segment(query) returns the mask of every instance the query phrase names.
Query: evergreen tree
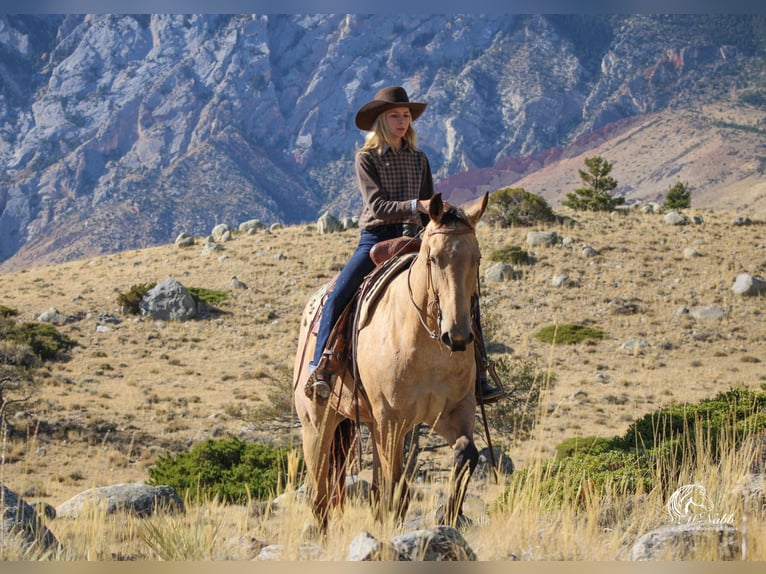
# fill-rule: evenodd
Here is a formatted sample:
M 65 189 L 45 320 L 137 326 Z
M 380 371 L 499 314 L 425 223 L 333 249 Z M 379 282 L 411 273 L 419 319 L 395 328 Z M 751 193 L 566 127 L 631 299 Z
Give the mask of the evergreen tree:
M 567 193 L 567 199 L 561 204 L 576 210 L 587 211 L 613 211 L 615 207 L 624 203 L 624 197 L 612 197 L 609 192 L 617 187 L 617 181 L 610 175 L 613 165 L 600 156 L 585 158 L 586 171 L 582 169 L 578 170 L 579 174 L 584 186 L 576 189 L 572 192 Z
M 687 182 L 679 181 L 674 185 L 669 188 L 662 207 L 667 210 L 682 209 L 689 208 L 691 205 L 691 190 Z

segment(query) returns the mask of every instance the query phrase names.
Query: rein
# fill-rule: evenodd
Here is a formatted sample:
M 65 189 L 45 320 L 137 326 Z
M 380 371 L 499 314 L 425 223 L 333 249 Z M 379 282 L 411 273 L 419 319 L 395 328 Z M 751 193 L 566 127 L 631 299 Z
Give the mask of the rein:
M 416 311 L 417 316 L 421 324 L 432 340 L 440 340 L 439 334 L 435 331 L 429 328 L 424 317 L 424 311 L 420 309 L 414 299 L 411 282 L 411 273 L 413 265 L 417 260 L 417 255 L 411 263 L 408 269 L 407 283 L 410 300 Z M 428 305 L 436 308 L 436 314 L 437 326 L 441 324 L 442 315 L 440 305 L 438 292 L 434 289 L 433 284 L 430 254 L 430 249 L 429 247 L 426 263 L 427 270 L 426 283 L 426 291 L 432 291 L 434 295 L 433 300 Z M 475 229 L 470 225 L 462 228 L 446 227 L 440 227 L 433 229 L 428 232 L 428 236 L 440 234 L 447 235 L 461 235 L 471 233 L 475 233 Z

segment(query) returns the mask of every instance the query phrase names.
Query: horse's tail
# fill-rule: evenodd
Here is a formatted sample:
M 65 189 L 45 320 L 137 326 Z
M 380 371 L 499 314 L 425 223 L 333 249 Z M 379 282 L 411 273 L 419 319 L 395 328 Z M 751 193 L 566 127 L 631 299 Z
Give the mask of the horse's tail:
M 332 495 L 332 504 L 335 505 L 341 504 L 344 498 L 345 490 L 346 473 L 349 465 L 353 459 L 354 452 L 352 447 L 356 434 L 356 427 L 354 423 L 351 419 L 344 419 L 336 428 L 332 443 L 330 465 L 330 470 L 332 474 L 332 482 L 335 486 Z

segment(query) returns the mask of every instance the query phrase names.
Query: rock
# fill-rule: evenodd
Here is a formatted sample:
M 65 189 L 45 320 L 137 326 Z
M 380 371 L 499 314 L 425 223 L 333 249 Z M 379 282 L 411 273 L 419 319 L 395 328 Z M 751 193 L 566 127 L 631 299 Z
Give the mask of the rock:
M 646 340 L 639 338 L 632 338 L 622 343 L 621 349 L 627 353 L 634 355 L 638 355 L 643 353 L 649 346 Z
M 449 526 L 437 526 L 433 528 L 419 530 L 392 538 L 391 543 L 404 560 L 413 561 L 473 561 L 477 559 L 475 554 L 458 530 Z
M 700 255 L 700 254 L 696 249 L 689 247 L 688 247 L 683 250 L 683 257 L 686 259 L 690 259 L 701 256 Z
M 551 286 L 558 288 L 562 287 L 568 284 L 569 276 L 566 274 L 557 274 L 552 277 L 551 282 Z
M 355 537 L 350 544 L 347 561 L 381 561 L 383 560 L 406 561 L 407 557 L 400 554 L 392 544 L 385 544 L 379 541 L 368 532 L 363 532 Z
M 239 280 L 235 275 L 231 277 L 230 284 L 233 289 L 236 289 L 245 290 L 249 289 L 248 285 L 240 280 Z
M 671 211 L 664 215 L 664 223 L 671 225 L 684 225 L 689 222 L 687 217 L 683 215 L 676 211 Z
M 124 512 L 143 517 L 150 516 L 158 512 L 185 512 L 185 507 L 183 501 L 174 489 L 168 485 L 158 486 L 152 486 L 141 483 L 122 483 L 116 485 L 92 488 L 76 495 L 55 508 L 57 517 L 77 518 L 97 507 L 107 514 L 113 514 L 119 512 Z
M 68 317 L 60 312 L 54 308 L 52 308 L 47 310 L 38 316 L 37 320 L 41 322 L 62 326 L 68 322 Z
M 484 273 L 486 281 L 499 282 L 514 280 L 519 278 L 519 274 L 510 263 L 498 262 L 488 268 Z
M 725 309 L 712 304 L 707 306 L 695 306 L 690 308 L 689 311 L 690 315 L 695 319 L 701 321 L 717 321 L 729 315 L 731 309 Z
M 635 561 L 656 560 L 735 560 L 741 558 L 741 533 L 731 524 L 715 522 L 694 523 L 664 526 L 643 535 L 633 546 L 630 552 L 630 559 Z M 710 556 L 711 550 L 715 556 Z
M 8 488 L 4 484 L 0 483 L 2 505 L 0 505 L 0 554 L 6 556 L 6 549 L 11 547 L 14 543 L 18 544 L 22 553 L 34 552 L 39 550 L 47 551 L 59 548 L 59 542 L 53 534 L 42 522 L 41 518 L 32 506 L 19 497 L 17 493 Z
M 732 287 L 732 291 L 738 295 L 749 296 L 756 296 L 766 293 L 766 280 L 744 273 L 738 274 Z
M 495 467 L 500 475 L 510 475 L 514 472 L 515 468 L 514 464 L 510 457 L 501 451 L 499 447 L 494 446 L 492 452 L 494 456 L 495 463 Z M 491 465 L 489 447 L 485 447 L 480 450 L 478 462 L 473 474 L 477 478 L 484 478 L 490 475 Z
M 358 216 L 346 216 L 341 219 L 341 223 L 344 230 L 350 230 L 348 229 L 358 228 Z
M 599 255 L 599 252 L 594 248 L 588 245 L 584 246 L 581 252 L 582 257 L 586 258 L 593 257 Z
M 176 237 L 175 241 L 175 245 L 182 248 L 192 246 L 196 243 L 195 242 L 194 236 L 184 232 L 182 232 Z
M 147 292 L 139 303 L 139 307 L 142 315 L 161 320 L 185 321 L 195 317 L 198 310 L 196 301 L 191 294 L 180 282 L 173 278 L 169 278 L 155 286 Z
M 343 226 L 340 221 L 328 212 L 323 213 L 317 221 L 317 230 L 319 234 L 325 234 L 339 232 L 343 231 Z
M 266 229 L 266 225 L 257 219 L 253 219 L 240 223 L 238 228 L 240 232 L 247 233 L 251 234 L 257 231 Z
M 231 240 L 232 237 L 231 230 L 227 224 L 218 224 L 212 229 L 211 233 L 211 237 L 213 241 L 218 242 L 225 242 Z
M 288 558 L 285 545 L 277 544 L 271 544 L 263 547 L 254 560 L 277 561 L 282 561 L 290 559 Z M 322 557 L 322 549 L 316 545 L 300 545 L 297 550 L 300 560 L 308 561 L 317 560 Z
M 202 255 L 209 255 L 209 254 L 224 250 L 224 247 L 218 243 L 217 243 L 211 239 L 208 239 L 203 246 Z
M 526 240 L 527 244 L 532 247 L 537 246 L 552 246 L 556 244 L 558 240 L 557 233 L 553 231 L 531 231 L 527 233 Z

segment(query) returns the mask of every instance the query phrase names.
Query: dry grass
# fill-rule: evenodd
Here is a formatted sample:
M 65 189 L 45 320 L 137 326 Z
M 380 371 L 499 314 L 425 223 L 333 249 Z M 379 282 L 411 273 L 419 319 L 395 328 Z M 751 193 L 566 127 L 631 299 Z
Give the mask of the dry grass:
M 164 451 L 179 451 L 209 437 L 236 436 L 299 447 L 299 423 L 283 408 L 272 408 L 275 399 L 289 392 L 300 310 L 310 294 L 348 258 L 359 236 L 354 231 L 319 237 L 313 229 L 295 226 L 255 235 L 237 235 L 220 255 L 201 255 L 201 245 L 183 250 L 170 245 L 0 274 L 0 304 L 19 310 L 19 321 L 33 320 L 50 306 L 76 319 L 59 329 L 79 343 L 69 360 L 49 365 L 39 399 L 10 421 L 16 430 L 5 446 L 2 481 L 30 501 L 43 501 L 55 506 L 87 488 L 147 479 L 147 469 Z M 660 216 L 631 213 L 622 215 L 574 214 L 575 225 L 547 227 L 575 240 L 572 247 L 531 248 L 535 261 L 516 282 L 482 284 L 486 333 L 494 356 L 536 357 L 556 376 L 556 383 L 542 398 L 538 423 L 531 439 L 520 444 L 511 436 L 491 436 L 520 468 L 551 457 L 558 442 L 576 436 L 622 434 L 634 419 L 676 401 L 696 402 L 738 384 L 758 389 L 765 384 L 766 324 L 763 320 L 763 298 L 741 298 L 730 290 L 737 273 L 766 274 L 766 244 L 762 226 L 730 226 L 731 213 L 703 212 L 703 225 L 675 227 L 665 225 Z M 173 532 L 179 539 L 165 542 L 168 557 L 194 546 L 202 559 L 243 558 L 258 544 L 279 543 L 297 553 L 308 511 L 302 502 L 287 506 L 280 517 L 254 515 L 247 509 L 210 503 L 177 518 L 157 517 L 147 522 L 111 516 L 73 522 L 54 520 L 48 525 L 63 543 L 71 543 L 74 559 L 163 558 L 149 542 L 153 523 L 155 538 Z M 482 560 L 524 559 L 545 560 L 611 560 L 624 558 L 625 545 L 663 516 L 663 500 L 642 501 L 646 511 L 619 528 L 603 529 L 595 518 L 607 500 L 594 501 L 587 513 L 542 508 L 532 492 L 514 493 L 518 499 L 508 510 L 492 507 L 503 487 L 489 480 L 473 479 L 465 512 L 478 522 L 465 536 Z M 115 297 L 136 284 L 161 280 L 175 276 L 183 285 L 232 292 L 218 316 L 184 323 L 161 323 L 119 314 Z M 319 559 L 344 560 L 350 540 L 363 529 L 385 539 L 395 528 L 373 522 L 366 507 L 351 504 L 342 522 L 337 521 Z M 607 331 L 604 341 L 552 348 L 534 339 L 534 332 L 554 323 L 583 323 Z M 479 235 L 487 269 L 491 251 L 512 244 L 525 246 L 526 229 L 481 228 Z M 712 322 L 697 322 L 678 308 L 712 304 L 731 309 L 727 318 Z M 707 482 L 709 491 L 724 492 L 737 471 L 723 467 L 688 478 Z M 442 487 L 438 481 L 421 489 L 420 511 L 427 512 Z M 643 353 L 625 353 L 622 343 L 636 336 L 650 343 Z M 433 453 L 434 468 L 445 469 L 450 453 L 442 446 Z M 551 276 L 567 272 L 571 286 L 552 287 Z M 750 545 L 751 559 L 766 559 L 766 548 Z M 247 290 L 230 289 L 232 274 L 249 285 Z M 601 252 L 594 258 L 580 257 L 585 243 Z M 702 256 L 685 260 L 683 248 L 694 247 Z M 120 324 L 104 322 L 104 313 L 120 318 Z M 750 531 L 763 537 L 763 525 L 755 523 Z

